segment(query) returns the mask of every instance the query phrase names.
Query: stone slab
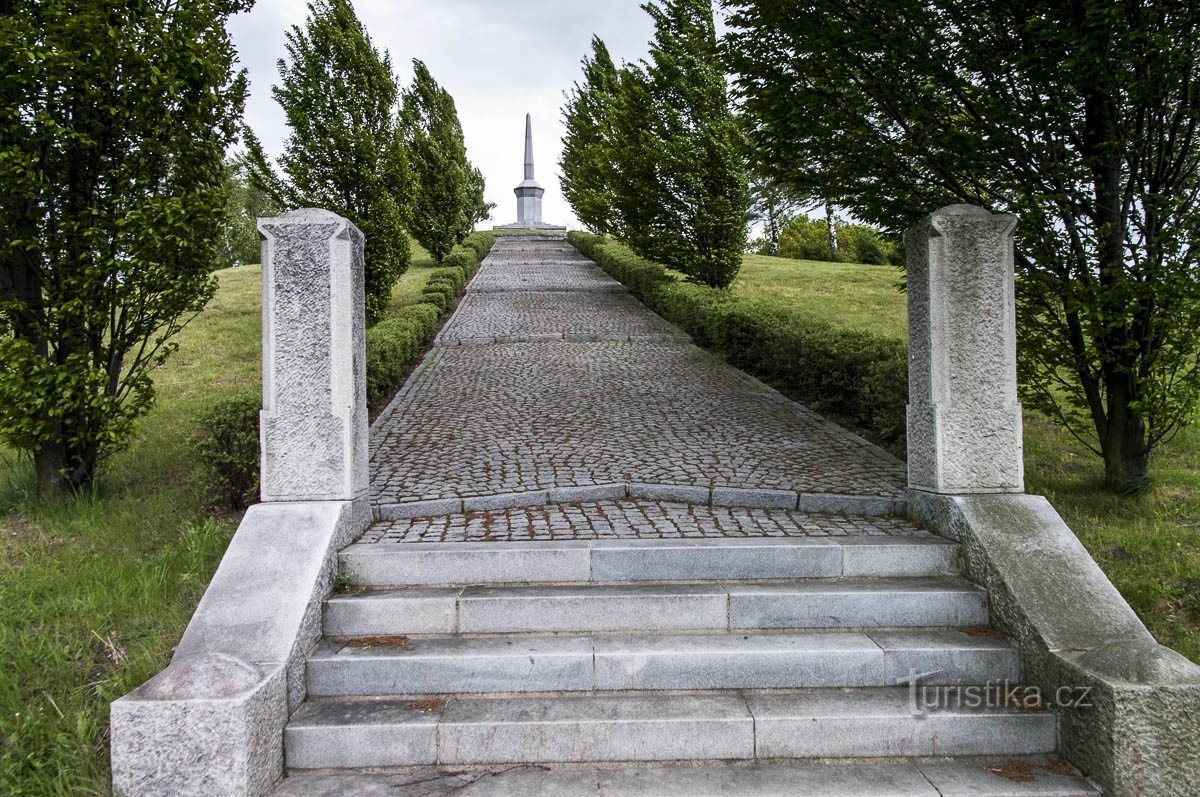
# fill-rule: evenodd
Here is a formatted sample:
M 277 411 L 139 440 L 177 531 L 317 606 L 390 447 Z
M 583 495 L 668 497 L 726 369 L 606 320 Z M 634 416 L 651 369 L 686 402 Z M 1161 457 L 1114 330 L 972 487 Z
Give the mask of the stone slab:
M 459 597 L 459 628 L 462 633 L 548 632 L 698 629 L 719 629 L 727 626 L 727 595 L 721 587 L 700 585 L 632 585 L 564 587 L 467 588 Z
M 298 710 L 284 732 L 287 766 L 291 769 L 308 769 L 400 766 L 436 763 L 436 736 L 443 705 L 437 701 L 418 701 L 381 699 L 354 701 L 310 701 Z
M 370 586 L 431 585 L 463 585 L 541 582 L 580 582 L 589 580 L 591 554 L 585 542 L 563 541 L 548 544 L 531 542 L 495 543 L 417 543 L 398 545 L 353 544 L 341 553 L 343 571 L 352 574 L 355 583 Z
M 923 675 L 920 682 L 927 685 L 942 684 L 1019 683 L 1021 674 L 1018 651 L 1010 642 L 951 630 L 931 629 L 927 630 L 869 631 L 869 636 L 884 650 L 889 684 L 907 683 L 914 672 Z
M 660 696 L 610 696 L 453 699 L 448 705 L 439 732 L 439 761 L 443 764 L 511 763 L 725 759 L 747 758 L 753 755 L 754 725 L 742 698 L 736 695 L 690 695 L 682 697 Z
M 320 695 L 368 695 L 583 691 L 593 689 L 592 641 L 587 637 L 484 637 L 411 638 L 402 645 L 387 644 L 365 647 L 325 644 L 308 660 L 309 693 Z
M 808 633 L 787 635 L 723 634 L 664 636 L 622 636 L 597 638 L 595 644 L 596 687 L 610 690 L 725 689 L 758 688 L 874 686 L 884 685 L 884 664 L 881 650 L 864 634 Z
M 324 617 L 324 631 L 327 636 L 364 636 L 406 634 L 447 634 L 457 632 L 457 598 L 460 588 L 375 592 L 332 596 L 326 603 Z
M 856 628 L 966 626 L 986 625 L 988 620 L 986 594 L 977 587 L 959 579 L 906 579 L 902 580 L 852 580 L 762 585 L 730 585 L 730 628 Z

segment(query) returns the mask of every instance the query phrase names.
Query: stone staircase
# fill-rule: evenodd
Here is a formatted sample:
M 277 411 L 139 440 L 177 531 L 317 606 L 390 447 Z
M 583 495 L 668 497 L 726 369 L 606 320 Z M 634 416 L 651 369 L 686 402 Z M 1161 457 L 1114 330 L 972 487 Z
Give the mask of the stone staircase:
M 557 528 L 556 540 L 413 542 L 404 534 L 422 519 L 383 522 L 339 555 L 343 581 L 354 585 L 326 601 L 323 641 L 307 661 L 308 696 L 284 731 L 288 773 L 278 794 L 712 795 L 1090 795 L 1096 793 L 1053 758 L 1057 744 L 1056 717 L 1051 711 L 1024 709 L 996 699 L 977 707 L 967 687 L 1020 683 L 1019 654 L 1011 642 L 988 628 L 987 594 L 961 577 L 959 546 L 898 519 L 826 517 L 776 512 L 770 521 L 778 536 L 746 536 L 745 523 L 734 529 L 711 519 L 704 537 L 636 537 L 637 529 L 616 528 L 604 539 L 587 530 Z M 630 500 L 644 515 L 688 513 L 688 506 Z M 450 528 L 496 521 L 487 511 L 449 517 Z M 916 673 L 925 689 L 914 692 L 904 685 Z M 744 510 L 744 518 L 770 515 L 771 510 Z

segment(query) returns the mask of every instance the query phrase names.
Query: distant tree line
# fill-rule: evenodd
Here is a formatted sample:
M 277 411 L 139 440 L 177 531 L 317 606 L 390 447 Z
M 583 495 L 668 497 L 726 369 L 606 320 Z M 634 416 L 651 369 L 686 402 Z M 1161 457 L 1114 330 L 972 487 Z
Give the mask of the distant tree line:
M 410 264 L 409 232 L 438 262 L 481 221 L 488 219 L 492 206 L 485 202 L 483 175 L 469 161 L 453 97 L 434 80 L 424 63 L 414 59 L 414 84 L 401 91 L 388 53 L 375 47 L 349 0 L 317 0 L 309 4 L 309 14 L 304 26 L 295 26 L 287 33 L 287 58 L 278 62 L 280 81 L 271 91 L 285 113 L 290 130 L 279 163 L 284 175 L 278 174 L 252 130 L 244 130 L 248 153 L 245 161 L 251 187 L 265 193 L 282 209 L 316 206 L 344 215 L 363 231 L 366 242 L 366 283 L 368 323 L 378 321 L 389 303 L 391 288 Z

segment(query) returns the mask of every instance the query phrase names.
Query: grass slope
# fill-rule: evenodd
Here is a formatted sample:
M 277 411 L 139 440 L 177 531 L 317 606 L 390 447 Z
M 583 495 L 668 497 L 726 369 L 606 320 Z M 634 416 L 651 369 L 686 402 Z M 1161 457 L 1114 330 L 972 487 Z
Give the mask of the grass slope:
M 1188 428 L 1158 452 L 1152 464 L 1156 486 L 1150 494 L 1134 498 L 1118 498 L 1103 490 L 1101 461 L 1059 427 L 1037 412 L 1025 413 L 1026 490 L 1048 496 L 1118 588 L 1162 643 L 1175 648 L 1200 663 L 1200 428 Z M 749 255 L 732 289 L 736 295 L 793 309 L 841 327 L 863 329 L 903 338 L 906 334 L 906 301 L 898 289 L 901 273 L 892 267 L 805 261 Z

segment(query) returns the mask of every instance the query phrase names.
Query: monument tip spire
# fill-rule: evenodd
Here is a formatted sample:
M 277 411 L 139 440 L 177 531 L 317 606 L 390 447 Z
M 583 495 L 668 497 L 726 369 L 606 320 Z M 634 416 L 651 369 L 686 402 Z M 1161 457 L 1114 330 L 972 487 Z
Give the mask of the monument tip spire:
M 531 114 L 526 113 L 525 138 L 524 175 L 525 180 L 534 180 L 534 166 L 532 137 Z

